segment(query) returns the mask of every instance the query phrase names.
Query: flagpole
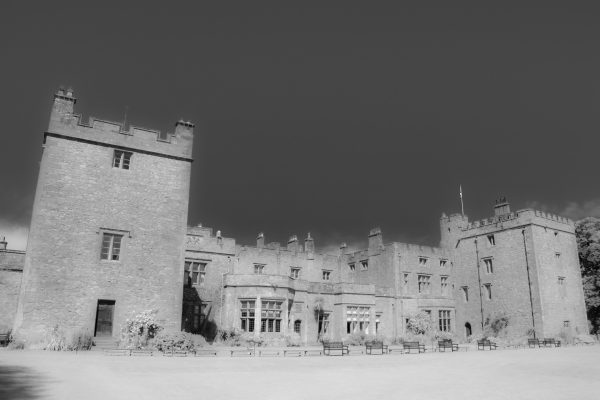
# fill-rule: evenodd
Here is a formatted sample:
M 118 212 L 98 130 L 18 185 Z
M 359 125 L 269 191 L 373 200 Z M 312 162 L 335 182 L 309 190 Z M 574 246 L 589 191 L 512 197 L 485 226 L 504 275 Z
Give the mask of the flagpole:
M 461 213 L 464 218 L 464 209 L 463 198 L 462 189 L 462 185 L 459 185 L 459 192 L 461 204 Z

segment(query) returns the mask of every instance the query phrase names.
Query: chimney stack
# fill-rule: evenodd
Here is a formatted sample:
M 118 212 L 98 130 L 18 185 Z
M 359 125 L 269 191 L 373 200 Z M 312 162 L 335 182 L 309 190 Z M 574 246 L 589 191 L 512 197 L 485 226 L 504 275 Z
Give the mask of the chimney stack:
M 314 239 L 311 236 L 310 232 L 309 232 L 305 240 L 305 251 L 310 253 L 314 253 L 315 251 Z
M 494 207 L 494 215 L 497 216 L 505 215 L 510 213 L 510 205 L 506 198 L 507 197 L 500 197 L 500 198 L 496 200 Z
M 383 241 L 381 229 L 377 227 L 370 230 L 368 241 L 369 245 L 369 254 L 378 254 L 383 248 Z
M 3 236 L 1 241 L 0 242 L 0 250 L 6 250 L 7 248 L 7 242 L 5 237 Z
M 344 255 L 345 254 L 347 249 L 347 245 L 346 242 L 342 242 L 340 245 L 340 256 Z
M 265 233 L 261 232 L 257 235 L 256 241 L 257 239 L 257 248 L 264 248 L 265 246 L 265 241 L 264 234 Z
M 287 250 L 294 251 L 298 251 L 298 240 L 297 235 L 292 235 L 288 240 L 287 246 Z

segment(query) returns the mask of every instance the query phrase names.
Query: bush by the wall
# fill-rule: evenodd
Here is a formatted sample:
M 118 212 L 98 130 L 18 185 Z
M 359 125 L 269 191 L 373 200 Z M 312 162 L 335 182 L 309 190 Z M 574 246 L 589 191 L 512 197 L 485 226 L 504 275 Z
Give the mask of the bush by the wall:
M 137 349 L 147 347 L 149 344 L 149 340 L 154 338 L 163 328 L 157 319 L 157 310 L 147 310 L 138 314 L 127 320 L 121 330 L 121 334 L 119 342 L 119 347 L 124 348 L 130 348 Z
M 185 332 L 164 332 L 164 331 L 157 334 L 151 341 L 151 346 L 160 351 L 193 351 L 195 348 L 194 339 L 192 334 Z

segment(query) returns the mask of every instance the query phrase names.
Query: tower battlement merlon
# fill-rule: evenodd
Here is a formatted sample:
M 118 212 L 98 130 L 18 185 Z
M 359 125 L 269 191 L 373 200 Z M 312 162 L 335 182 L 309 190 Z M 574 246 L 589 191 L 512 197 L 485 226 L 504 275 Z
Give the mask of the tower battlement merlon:
M 92 143 L 160 155 L 183 160 L 192 161 L 193 133 L 195 125 L 188 121 L 180 120 L 176 122 L 174 132 L 162 136 L 160 131 L 130 125 L 128 129 L 120 122 L 116 122 L 90 117 L 88 124 L 84 123 L 80 114 L 76 114 L 74 108 L 77 99 L 71 89 L 67 90 L 60 88 L 54 96 L 54 100 L 48 128 L 44 137 L 52 136 L 79 141 Z
M 463 231 L 468 231 L 483 228 L 489 226 L 494 226 L 501 223 L 510 225 L 535 224 L 552 226 L 562 230 L 570 231 L 574 231 L 574 222 L 570 219 L 541 211 L 532 209 L 523 209 L 518 211 L 470 222 Z

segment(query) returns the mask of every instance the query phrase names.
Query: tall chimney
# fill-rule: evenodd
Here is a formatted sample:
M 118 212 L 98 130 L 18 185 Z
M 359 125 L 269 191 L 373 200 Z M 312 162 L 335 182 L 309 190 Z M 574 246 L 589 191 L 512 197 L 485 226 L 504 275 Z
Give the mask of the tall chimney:
M 298 251 L 298 240 L 297 235 L 292 235 L 288 240 L 287 246 L 287 250 L 294 251 Z
M 5 237 L 3 236 L 1 241 L 0 242 L 0 250 L 6 250 L 7 248 L 7 242 Z
M 369 242 L 369 252 L 372 253 L 379 253 L 383 248 L 383 241 L 381 229 L 377 227 L 370 230 L 368 244 Z
M 265 241 L 264 234 L 265 233 L 261 232 L 257 235 L 256 241 L 257 239 L 257 248 L 264 248 L 265 246 Z
M 305 251 L 310 253 L 314 253 L 315 251 L 314 239 L 311 236 L 310 232 L 309 232 L 305 240 Z
M 497 216 L 508 214 L 510 213 L 510 205 L 506 198 L 507 197 L 502 197 L 498 199 L 497 199 L 494 206 L 494 215 Z

